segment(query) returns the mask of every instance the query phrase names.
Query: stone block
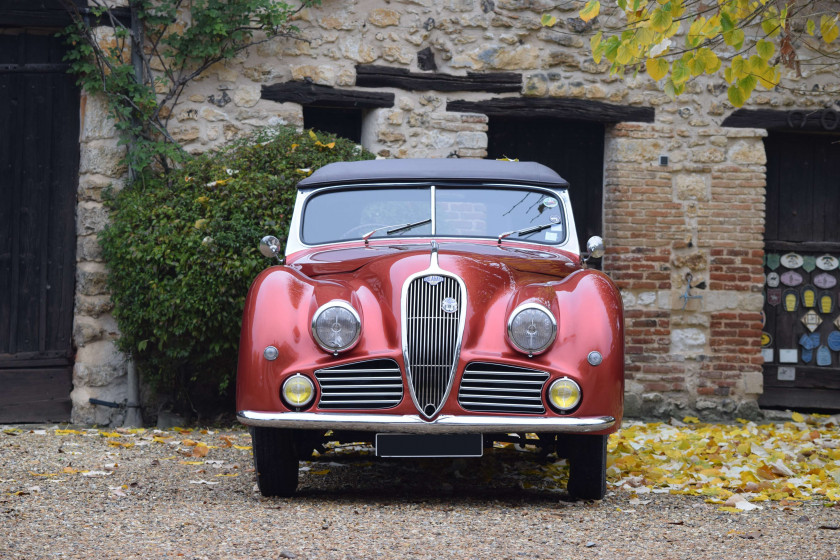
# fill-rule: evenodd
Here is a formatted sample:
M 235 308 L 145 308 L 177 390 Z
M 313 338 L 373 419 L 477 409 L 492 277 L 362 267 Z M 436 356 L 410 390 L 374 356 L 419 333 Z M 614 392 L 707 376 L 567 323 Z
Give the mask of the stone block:
M 202 107 L 198 115 L 204 120 L 211 122 L 216 122 L 226 120 L 229 118 L 226 113 L 214 108 L 210 107 Z
M 77 294 L 75 298 L 75 314 L 78 315 L 94 317 L 95 318 L 111 312 L 113 309 L 113 303 L 108 295 L 89 296 L 81 294 Z
M 85 235 L 77 237 L 76 250 L 76 256 L 77 262 L 88 261 L 102 261 L 102 249 L 99 243 L 96 235 Z
M 82 201 L 77 206 L 77 218 L 76 225 L 77 235 L 83 236 L 100 232 L 108 224 L 109 220 L 108 212 L 102 203 L 91 201 Z
M 77 316 L 74 318 L 73 333 L 73 340 L 77 348 L 81 348 L 89 343 L 102 339 L 105 332 L 101 324 L 93 318 L 84 316 Z
M 709 176 L 700 174 L 690 173 L 677 173 L 673 175 L 674 194 L 677 200 L 686 201 L 692 200 L 703 201 L 708 201 L 711 194 Z
M 520 71 L 538 68 L 540 60 L 540 53 L 538 48 L 528 45 L 522 45 L 515 47 L 491 47 L 476 53 L 475 57 L 484 67 L 502 70 L 507 70 Z
M 523 85 L 522 94 L 524 96 L 537 97 L 544 97 L 548 92 L 548 79 L 546 74 L 540 73 L 538 74 L 531 74 L 526 77 Z
M 336 85 L 336 71 L 334 67 L 329 65 L 308 65 L 291 65 L 292 79 L 298 81 L 302 81 L 307 79 L 312 80 L 315 84 L 331 86 Z
M 111 118 L 102 95 L 92 95 L 83 92 L 80 101 L 82 123 L 81 138 L 84 141 L 99 139 L 107 139 L 116 137 L 117 133 L 115 128 L 113 119 Z
M 107 284 L 107 279 L 108 275 L 104 264 L 96 262 L 82 262 L 77 264 L 76 275 L 76 290 L 77 294 L 88 296 L 106 295 L 108 293 Z
M 233 99 L 234 104 L 238 107 L 252 107 L 260 101 L 261 97 L 261 87 L 258 85 L 250 85 L 237 88 L 234 92 Z
M 487 145 L 487 134 L 480 132 L 459 132 L 456 137 L 456 143 L 459 148 L 478 149 L 486 149 Z
M 394 10 L 383 8 L 377 8 L 372 10 L 371 10 L 368 16 L 368 22 L 377 27 L 386 27 L 399 25 L 400 21 L 400 13 Z
M 359 36 L 349 36 L 344 41 L 342 47 L 342 55 L 346 58 L 361 64 L 370 64 L 380 57 L 375 47 Z
M 78 348 L 73 374 L 73 383 L 75 387 L 104 387 L 116 379 L 125 375 L 125 356 L 117 350 L 116 346 L 111 340 L 97 340 Z
M 726 161 L 726 154 L 722 149 L 713 147 L 699 146 L 691 151 L 691 161 L 698 163 L 717 163 Z
M 672 329 L 671 334 L 671 354 L 681 354 L 687 357 L 704 353 L 707 343 L 707 335 L 705 331 L 695 328 L 685 328 L 681 329 Z
M 126 166 L 123 160 L 126 150 L 125 146 L 118 146 L 116 140 L 95 140 L 80 144 L 80 165 L 79 170 L 80 174 L 87 173 L 103 175 L 111 177 L 121 177 L 126 171 Z
M 740 140 L 733 143 L 728 152 L 728 162 L 735 163 L 758 165 L 765 165 L 767 161 L 763 143 L 759 140 Z
M 103 191 L 109 188 L 119 192 L 124 186 L 124 180 L 93 174 L 82 174 L 79 179 L 78 201 L 90 201 L 101 202 Z

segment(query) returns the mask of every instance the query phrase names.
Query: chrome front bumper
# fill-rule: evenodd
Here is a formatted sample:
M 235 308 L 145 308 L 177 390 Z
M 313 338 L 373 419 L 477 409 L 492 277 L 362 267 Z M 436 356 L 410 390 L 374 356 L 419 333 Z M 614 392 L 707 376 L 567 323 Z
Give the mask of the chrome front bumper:
M 405 433 L 463 433 L 522 432 L 532 433 L 545 432 L 578 433 L 594 432 L 612 428 L 617 420 L 610 416 L 588 417 L 579 418 L 569 417 L 536 418 L 513 416 L 464 416 L 442 415 L 431 421 L 424 420 L 419 415 L 407 415 L 293 412 L 270 413 L 251 411 L 238 411 L 237 416 L 239 421 L 244 424 L 254 426 L 303 429 L 348 430 Z

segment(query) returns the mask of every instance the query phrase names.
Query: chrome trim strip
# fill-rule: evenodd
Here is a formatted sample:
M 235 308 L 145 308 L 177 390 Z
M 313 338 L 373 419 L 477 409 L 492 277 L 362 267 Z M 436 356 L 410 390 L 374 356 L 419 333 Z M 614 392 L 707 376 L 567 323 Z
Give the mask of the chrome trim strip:
M 245 410 L 237 412 L 237 417 L 240 422 L 247 425 L 283 428 L 314 429 L 342 429 L 366 431 L 383 431 L 403 433 L 449 433 L 524 432 L 533 433 L 548 432 L 581 433 L 599 431 L 612 428 L 617 420 L 611 416 L 579 417 L 556 417 L 542 418 L 511 416 L 464 416 L 442 415 L 431 421 L 426 420 L 417 415 L 289 412 L 271 413 Z

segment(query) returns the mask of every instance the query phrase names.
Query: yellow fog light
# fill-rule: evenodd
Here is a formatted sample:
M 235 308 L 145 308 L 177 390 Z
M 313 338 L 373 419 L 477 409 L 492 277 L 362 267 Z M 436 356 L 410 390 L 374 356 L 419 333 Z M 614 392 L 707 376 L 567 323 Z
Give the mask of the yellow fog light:
M 581 397 L 581 391 L 579 385 L 571 379 L 567 378 L 561 378 L 552 383 L 548 391 L 548 401 L 553 407 L 562 412 L 566 412 L 573 409 L 580 403 Z
M 291 408 L 300 408 L 306 406 L 313 400 L 315 392 L 313 382 L 308 378 L 298 373 L 286 380 L 283 384 L 281 392 L 284 400 Z

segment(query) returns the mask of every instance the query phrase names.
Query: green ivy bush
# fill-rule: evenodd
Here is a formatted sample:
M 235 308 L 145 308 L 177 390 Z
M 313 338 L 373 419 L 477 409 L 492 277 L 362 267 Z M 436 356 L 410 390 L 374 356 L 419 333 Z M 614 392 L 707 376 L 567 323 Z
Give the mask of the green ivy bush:
M 120 348 L 133 356 L 145 381 L 159 391 L 173 394 L 183 405 L 188 401 L 196 411 L 201 406 L 196 397 L 216 399 L 228 393 L 236 369 L 238 342 L 245 296 L 254 277 L 271 262 L 259 253 L 258 242 L 265 234 L 286 238 L 296 193 L 295 184 L 316 169 L 331 162 L 370 159 L 374 156 L 349 140 L 311 131 L 299 132 L 290 127 L 269 128 L 224 149 L 195 157 L 176 170 L 146 175 L 107 199 L 112 223 L 99 235 L 109 272 L 108 280 L 121 333 Z

